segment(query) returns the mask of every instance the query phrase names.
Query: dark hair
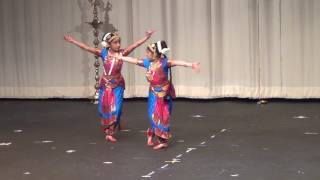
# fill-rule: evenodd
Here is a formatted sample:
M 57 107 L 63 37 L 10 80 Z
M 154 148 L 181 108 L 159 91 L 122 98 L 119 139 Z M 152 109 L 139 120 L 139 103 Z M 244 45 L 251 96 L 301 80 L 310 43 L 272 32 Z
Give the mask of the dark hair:
M 163 40 L 159 41 L 158 40 L 155 44 L 155 48 L 156 46 L 155 50 L 157 57 L 161 57 L 162 54 L 164 57 L 167 51 L 168 53 L 169 49 L 165 41 Z

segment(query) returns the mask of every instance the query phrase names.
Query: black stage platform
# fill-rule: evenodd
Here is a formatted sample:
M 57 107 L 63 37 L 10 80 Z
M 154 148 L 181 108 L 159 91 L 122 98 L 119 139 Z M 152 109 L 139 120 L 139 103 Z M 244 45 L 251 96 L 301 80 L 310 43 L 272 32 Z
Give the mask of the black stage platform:
M 295 101 L 275 100 L 266 105 L 258 105 L 253 101 L 228 99 L 201 101 L 179 99 L 174 102 L 174 106 L 171 127 L 173 135 L 168 149 L 155 151 L 146 146 L 146 140 L 145 131 L 149 124 L 147 118 L 146 99 L 126 100 L 122 119 L 125 124 L 125 130 L 116 134 L 119 142 L 115 143 L 105 142 L 103 133 L 100 129 L 96 106 L 92 104 L 87 100 L 9 100 L 1 99 L 0 104 L 0 180 L 67 180 L 160 179 L 233 180 L 320 180 L 320 101 Z

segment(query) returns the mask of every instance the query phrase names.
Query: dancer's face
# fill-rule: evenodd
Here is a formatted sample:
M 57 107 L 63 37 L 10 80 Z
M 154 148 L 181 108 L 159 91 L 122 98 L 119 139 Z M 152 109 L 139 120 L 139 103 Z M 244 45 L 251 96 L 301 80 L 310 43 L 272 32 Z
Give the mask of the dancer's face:
M 116 52 L 118 52 L 120 50 L 121 44 L 121 40 L 120 39 L 117 39 L 113 40 L 110 44 L 111 51 L 112 50 Z
M 145 54 L 147 58 L 153 61 L 154 59 L 154 53 L 152 52 L 148 49 L 146 49 L 146 54 Z

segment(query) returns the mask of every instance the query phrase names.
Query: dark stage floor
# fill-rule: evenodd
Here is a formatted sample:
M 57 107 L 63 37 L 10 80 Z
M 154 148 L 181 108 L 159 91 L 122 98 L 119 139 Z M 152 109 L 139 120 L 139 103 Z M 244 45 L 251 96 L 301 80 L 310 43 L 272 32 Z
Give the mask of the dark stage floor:
M 257 105 L 254 101 L 226 100 L 202 101 L 178 100 L 174 101 L 174 108 L 172 120 L 172 129 L 173 137 L 170 142 L 170 147 L 165 150 L 155 151 L 146 146 L 145 131 L 148 125 L 146 113 L 146 99 L 127 100 L 124 105 L 123 121 L 126 130 L 116 134 L 119 140 L 116 144 L 105 142 L 104 137 L 99 125 L 96 106 L 85 100 L 0 100 L 0 180 L 81 180 L 134 179 L 169 179 L 224 180 L 228 179 L 243 180 L 320 180 L 320 101 L 273 101 L 266 105 Z

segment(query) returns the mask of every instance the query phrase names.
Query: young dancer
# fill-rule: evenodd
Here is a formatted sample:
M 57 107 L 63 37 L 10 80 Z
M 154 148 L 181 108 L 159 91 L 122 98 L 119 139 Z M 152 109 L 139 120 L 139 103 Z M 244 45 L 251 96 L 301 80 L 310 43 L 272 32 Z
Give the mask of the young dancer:
M 114 56 L 126 56 L 132 52 L 135 48 L 141 45 L 145 42 L 151 37 L 154 32 L 152 29 L 146 32 L 145 37 L 138 41 L 133 44 L 126 49 L 121 49 L 121 39 L 118 34 L 113 32 L 104 34 L 102 38 L 102 44 L 103 48 L 101 49 L 92 48 L 85 44 L 77 41 L 69 35 L 64 36 L 65 40 L 93 54 L 102 58 L 104 72 L 100 80 L 99 97 L 98 109 L 101 120 L 101 124 L 103 125 L 105 134 L 106 134 L 105 139 L 108 141 L 115 142 L 117 141 L 114 135 L 116 127 L 119 126 L 122 109 L 123 97 L 125 86 L 125 82 L 121 72 L 123 62 L 119 59 L 111 58 Z
M 170 117 L 172 109 L 172 100 L 175 96 L 174 89 L 172 84 L 171 77 L 169 77 L 169 69 L 174 66 L 179 66 L 190 67 L 195 70 L 199 70 L 200 64 L 196 62 L 190 63 L 184 61 L 172 60 L 168 60 L 165 54 L 169 51 L 165 41 L 159 41 L 149 45 L 146 50 L 146 58 L 140 59 L 129 57 L 119 56 L 114 58 L 121 60 L 141 66 L 147 68 L 146 77 L 150 84 L 148 102 L 148 117 L 150 121 L 150 127 L 147 132 L 147 145 L 153 146 L 153 149 L 159 149 L 168 147 L 168 140 L 171 136 L 170 129 Z

